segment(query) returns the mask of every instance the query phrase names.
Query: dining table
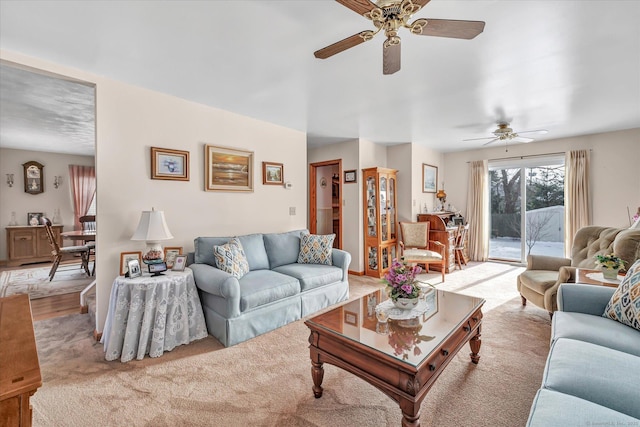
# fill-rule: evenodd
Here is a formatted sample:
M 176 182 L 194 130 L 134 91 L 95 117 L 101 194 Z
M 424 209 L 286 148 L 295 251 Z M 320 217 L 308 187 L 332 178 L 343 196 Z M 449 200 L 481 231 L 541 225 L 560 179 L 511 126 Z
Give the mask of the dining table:
M 73 230 L 75 231 L 70 231 L 59 233 L 63 239 L 74 240 L 81 240 L 85 242 L 91 241 L 95 241 L 96 234 L 96 230 Z

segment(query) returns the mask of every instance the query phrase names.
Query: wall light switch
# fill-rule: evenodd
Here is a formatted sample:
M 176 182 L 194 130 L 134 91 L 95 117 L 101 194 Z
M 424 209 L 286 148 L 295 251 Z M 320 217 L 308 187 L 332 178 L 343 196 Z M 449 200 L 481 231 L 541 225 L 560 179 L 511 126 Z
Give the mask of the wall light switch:
M 293 216 L 296 215 L 296 208 L 294 207 L 289 207 L 289 215 Z

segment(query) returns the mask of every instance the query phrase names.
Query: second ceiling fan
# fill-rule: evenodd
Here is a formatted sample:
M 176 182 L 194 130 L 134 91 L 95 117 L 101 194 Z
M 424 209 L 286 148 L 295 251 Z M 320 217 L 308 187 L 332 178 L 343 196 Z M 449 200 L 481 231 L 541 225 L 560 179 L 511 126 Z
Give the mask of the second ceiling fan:
M 365 30 L 344 39 L 313 53 L 316 58 L 325 59 L 350 48 L 372 39 L 377 33 L 383 30 L 386 38 L 383 44 L 383 74 L 392 74 L 400 70 L 401 62 L 400 44 L 401 40 L 398 34 L 398 30 L 403 27 L 408 29 L 412 34 L 463 39 L 472 39 L 483 31 L 486 22 L 442 19 L 426 19 L 422 18 L 409 23 L 411 17 L 431 0 L 379 0 L 375 3 L 368 0 L 335 0 L 339 3 L 372 21 L 377 30 Z

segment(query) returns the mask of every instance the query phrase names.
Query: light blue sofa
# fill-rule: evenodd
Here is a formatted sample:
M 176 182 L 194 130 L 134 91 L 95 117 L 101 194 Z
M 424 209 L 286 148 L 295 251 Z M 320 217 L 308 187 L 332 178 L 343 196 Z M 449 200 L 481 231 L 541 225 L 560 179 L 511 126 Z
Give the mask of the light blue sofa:
M 215 267 L 213 246 L 227 243 L 231 237 L 199 237 L 194 240 L 195 251 L 190 257 L 194 262 L 188 266 L 193 270 L 195 282 L 198 289 L 206 321 L 208 332 L 226 346 L 231 346 L 285 325 L 333 304 L 347 300 L 349 295 L 348 268 L 351 258 L 350 253 L 332 248 L 332 265 L 310 264 L 297 264 L 300 247 L 300 235 L 308 230 L 297 230 L 283 233 L 238 235 L 248 261 L 250 271 L 238 280 L 230 274 Z
M 558 292 L 558 311 L 553 315 L 552 326 L 551 346 L 543 377 L 542 386 L 534 398 L 527 425 L 531 427 L 576 426 L 640 426 L 640 331 L 602 316 L 606 306 L 616 288 L 581 284 L 571 284 L 565 283 L 560 285 Z

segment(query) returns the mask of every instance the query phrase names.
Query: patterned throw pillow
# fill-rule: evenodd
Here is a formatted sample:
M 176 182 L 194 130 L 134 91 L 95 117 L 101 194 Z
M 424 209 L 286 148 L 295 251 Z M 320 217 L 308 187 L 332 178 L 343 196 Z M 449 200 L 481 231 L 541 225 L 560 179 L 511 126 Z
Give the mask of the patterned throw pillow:
M 638 330 L 640 330 L 640 258 L 628 270 L 626 275 L 609 302 L 606 307 L 603 316 L 615 320 Z
M 239 240 L 234 237 L 226 244 L 213 247 L 216 267 L 230 274 L 239 279 L 247 273 L 249 272 L 249 265 L 243 248 Z
M 335 234 L 325 235 L 301 234 L 300 250 L 297 262 L 299 263 L 312 264 L 319 264 L 332 265 L 332 246 L 335 238 Z

